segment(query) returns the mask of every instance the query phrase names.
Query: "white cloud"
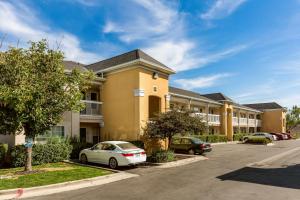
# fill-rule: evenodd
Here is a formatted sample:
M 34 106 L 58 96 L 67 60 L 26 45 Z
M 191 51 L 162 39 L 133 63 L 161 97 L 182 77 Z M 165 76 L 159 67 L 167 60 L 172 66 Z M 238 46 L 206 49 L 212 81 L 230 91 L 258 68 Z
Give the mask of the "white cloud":
M 240 6 L 247 1 L 245 0 L 216 0 L 214 4 L 210 7 L 208 11 L 202 14 L 201 15 L 200 17 L 205 20 L 209 20 L 220 19 L 230 15 L 232 13 Z
M 219 74 L 208 76 L 201 77 L 189 79 L 178 79 L 174 80 L 174 83 L 185 89 L 194 90 L 192 89 L 201 88 L 207 88 L 219 84 L 220 79 L 232 76 L 232 74 L 226 73 L 222 74 Z
M 165 41 L 160 41 L 151 45 L 150 47 L 145 48 L 145 52 L 146 52 L 155 58 L 173 69 L 178 72 L 180 71 L 184 71 L 202 67 L 211 63 L 215 63 L 222 59 L 232 56 L 244 50 L 249 46 L 245 45 L 240 45 L 229 48 L 219 52 L 211 53 L 196 53 L 198 54 L 193 53 L 194 49 L 196 45 L 192 42 L 187 40 L 179 41 L 175 41 L 167 40 Z
M 110 33 L 118 33 L 118 36 L 121 41 L 128 43 L 139 40 L 147 39 L 148 40 L 159 37 L 163 37 L 167 34 L 174 35 L 179 35 L 181 28 L 181 16 L 174 5 L 166 4 L 159 0 L 130 0 L 135 3 L 131 5 L 124 13 L 117 13 L 120 15 L 114 20 L 108 19 L 103 28 L 103 32 L 107 34 Z M 170 34 L 170 30 L 172 33 Z
M 60 48 L 65 54 L 66 59 L 86 63 L 87 63 L 101 59 L 98 55 L 84 50 L 80 47 L 80 43 L 79 39 L 75 36 L 67 32 L 52 29 L 44 24 L 38 18 L 35 14 L 34 10 L 31 9 L 24 4 L 21 3 L 15 4 L 0 1 L 0 32 L 6 33 L 8 37 L 12 37 L 16 40 L 20 40 L 20 45 L 25 46 L 28 40 L 35 41 L 40 40 L 44 38 L 48 40 L 49 44 L 54 47 L 58 43 L 60 43 Z

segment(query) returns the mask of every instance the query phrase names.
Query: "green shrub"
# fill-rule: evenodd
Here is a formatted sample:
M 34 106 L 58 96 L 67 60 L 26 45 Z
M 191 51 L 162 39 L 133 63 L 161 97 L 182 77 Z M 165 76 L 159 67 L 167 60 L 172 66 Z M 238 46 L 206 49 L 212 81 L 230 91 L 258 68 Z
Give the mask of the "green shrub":
M 242 141 L 244 136 L 247 134 L 240 133 L 236 133 L 238 134 L 234 134 L 233 137 L 233 141 Z
M 70 158 L 70 154 L 72 150 L 72 147 L 68 142 L 64 141 L 51 141 L 51 142 L 44 144 L 35 144 L 32 149 L 32 165 L 38 165 L 46 163 L 53 163 L 58 162 L 69 159 Z M 13 167 L 21 167 L 25 165 L 26 152 L 26 148 L 22 145 L 18 145 L 10 149 L 10 166 Z
M 72 153 L 71 151 L 70 158 L 73 159 L 77 159 L 79 158 L 79 154 L 81 150 L 89 148 L 93 146 L 93 144 L 91 143 L 83 142 L 77 141 L 79 142 L 72 142 L 69 144 L 73 147 L 72 149 Z
M 245 142 L 245 143 L 256 144 L 267 144 L 273 142 L 269 139 L 260 137 L 250 137 L 252 138 L 248 138 Z
M 0 167 L 3 167 L 5 165 L 6 161 L 7 154 L 8 150 L 8 144 L 0 144 Z
M 175 160 L 175 156 L 174 151 L 168 150 L 158 150 L 160 151 L 153 152 L 151 156 L 150 156 L 148 160 L 151 162 L 155 163 L 159 163 L 170 162 Z
M 135 140 L 137 141 L 128 141 L 137 147 L 140 148 L 144 149 L 144 142 L 139 140 Z
M 223 135 L 194 135 L 191 137 L 195 137 L 198 138 L 203 141 L 206 142 L 213 143 L 222 142 L 226 142 L 228 141 L 227 136 Z

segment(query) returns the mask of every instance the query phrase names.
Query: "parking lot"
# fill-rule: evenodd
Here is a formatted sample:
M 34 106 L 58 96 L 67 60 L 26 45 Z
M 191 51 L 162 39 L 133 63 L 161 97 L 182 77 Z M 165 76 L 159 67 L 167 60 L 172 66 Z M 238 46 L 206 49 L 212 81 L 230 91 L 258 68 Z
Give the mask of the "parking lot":
M 212 152 L 207 154 L 208 159 L 187 165 L 166 169 L 161 169 L 150 167 L 127 168 L 123 169 L 130 173 L 134 173 L 140 175 L 139 177 L 125 180 L 105 185 L 41 197 L 31 199 L 119 199 L 204 199 L 219 199 L 226 200 L 239 199 L 280 200 L 285 199 L 298 200 L 300 195 L 300 150 L 295 149 L 300 147 L 300 140 L 291 140 L 289 141 L 277 141 L 274 146 L 235 144 L 215 145 Z

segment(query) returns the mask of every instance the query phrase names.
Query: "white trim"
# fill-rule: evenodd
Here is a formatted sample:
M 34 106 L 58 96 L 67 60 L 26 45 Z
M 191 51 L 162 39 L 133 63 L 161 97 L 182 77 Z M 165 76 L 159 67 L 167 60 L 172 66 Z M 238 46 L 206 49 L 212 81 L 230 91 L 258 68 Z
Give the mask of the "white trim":
M 103 102 L 96 101 L 86 100 L 81 100 L 81 102 L 88 103 L 99 104 L 103 104 Z
M 262 113 L 262 111 L 257 110 L 249 108 L 250 109 L 242 107 L 233 105 L 233 108 L 237 108 L 243 110 L 252 111 L 258 113 Z
M 173 96 L 171 95 L 181 97 L 188 99 L 195 100 L 199 101 L 206 102 L 219 105 L 224 105 L 222 103 L 214 102 L 215 101 L 206 100 L 198 98 L 188 96 L 184 95 L 182 95 L 174 93 L 169 92 L 170 95 Z
M 155 63 L 147 61 L 143 59 L 140 58 L 138 59 L 124 63 L 117 65 L 101 70 L 99 70 L 95 72 L 96 74 L 99 73 L 108 72 L 113 70 L 117 70 L 134 64 L 144 63 L 149 65 L 151 66 L 148 66 L 153 68 L 153 65 L 155 69 L 162 70 L 165 72 L 169 73 L 167 74 L 172 74 L 176 73 L 175 71 L 167 68 L 163 66 L 155 64 Z

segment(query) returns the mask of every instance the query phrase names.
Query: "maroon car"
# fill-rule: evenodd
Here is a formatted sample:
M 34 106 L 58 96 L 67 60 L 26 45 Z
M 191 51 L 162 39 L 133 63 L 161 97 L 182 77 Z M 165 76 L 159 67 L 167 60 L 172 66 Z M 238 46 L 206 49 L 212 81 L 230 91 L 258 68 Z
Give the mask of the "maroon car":
M 275 135 L 277 138 L 277 140 L 285 140 L 289 138 L 285 135 L 280 133 L 270 133 L 271 135 Z

